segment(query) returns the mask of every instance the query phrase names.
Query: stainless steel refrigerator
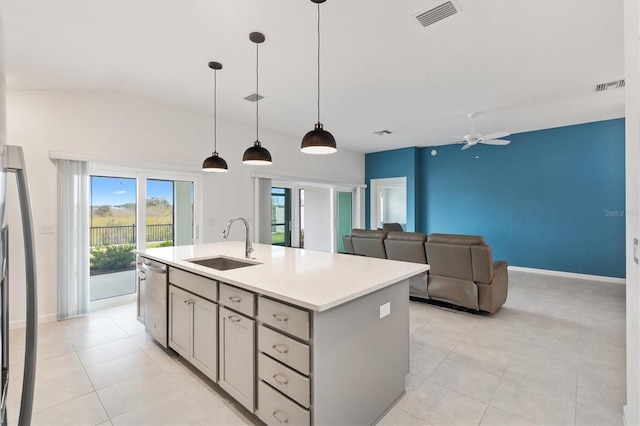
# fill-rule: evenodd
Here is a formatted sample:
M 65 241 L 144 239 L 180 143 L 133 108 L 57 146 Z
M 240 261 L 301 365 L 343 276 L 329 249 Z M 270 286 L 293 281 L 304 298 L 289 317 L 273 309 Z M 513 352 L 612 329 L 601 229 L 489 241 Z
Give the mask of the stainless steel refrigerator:
M 16 207 L 6 204 L 7 173 L 15 174 L 15 180 L 17 184 L 20 213 L 22 224 L 22 232 L 24 240 L 25 282 L 10 282 L 8 257 L 9 249 L 9 238 L 20 238 L 19 227 L 12 227 L 10 237 L 8 227 L 3 225 L 0 235 L 0 355 L 1 379 L 0 424 L 4 426 L 7 422 L 6 402 L 11 373 L 9 367 L 9 294 L 12 288 L 26 284 L 26 331 L 22 394 L 18 425 L 30 425 L 32 412 L 35 382 L 37 351 L 37 293 L 35 249 L 30 196 L 24 162 L 22 147 L 6 145 L 6 82 L 4 68 L 4 46 L 2 38 L 3 34 L 0 21 L 0 154 L 1 158 L 0 181 L 0 224 L 4 224 L 5 207 L 11 209 Z

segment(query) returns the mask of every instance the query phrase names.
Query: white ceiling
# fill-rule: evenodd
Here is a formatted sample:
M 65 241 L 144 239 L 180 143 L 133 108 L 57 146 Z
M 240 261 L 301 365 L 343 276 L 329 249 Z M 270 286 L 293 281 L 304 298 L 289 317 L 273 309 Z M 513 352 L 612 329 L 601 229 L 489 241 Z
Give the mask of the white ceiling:
M 513 133 L 624 116 L 624 88 L 594 94 L 594 85 L 623 78 L 623 0 L 454 0 L 463 11 L 424 29 L 414 16 L 440 4 L 445 0 L 329 0 L 321 5 L 321 120 L 338 141 L 338 147 L 367 152 L 411 146 L 427 146 L 453 143 L 451 136 L 469 133 L 468 112 L 481 111 L 475 122 L 478 133 L 506 130 Z M 209 114 L 213 114 L 213 72 L 206 64 L 217 60 L 225 66 L 218 74 L 218 117 L 255 126 L 255 105 L 242 99 L 255 91 L 255 46 L 247 37 L 252 30 L 265 33 L 266 41 L 260 48 L 260 120 L 260 127 L 301 137 L 316 123 L 316 5 L 309 0 L 132 0 L 128 1 L 86 0 L 0 0 L 5 35 L 7 80 L 10 90 L 101 90 L 125 93 Z M 393 135 L 377 136 L 373 131 L 390 129 Z

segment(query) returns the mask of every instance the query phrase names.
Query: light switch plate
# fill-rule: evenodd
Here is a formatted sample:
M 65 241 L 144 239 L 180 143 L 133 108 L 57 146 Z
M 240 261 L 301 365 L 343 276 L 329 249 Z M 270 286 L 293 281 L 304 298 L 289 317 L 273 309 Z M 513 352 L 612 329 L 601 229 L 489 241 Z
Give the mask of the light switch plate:
M 391 311 L 390 304 L 390 302 L 388 302 L 380 306 L 380 319 L 381 319 L 389 315 Z

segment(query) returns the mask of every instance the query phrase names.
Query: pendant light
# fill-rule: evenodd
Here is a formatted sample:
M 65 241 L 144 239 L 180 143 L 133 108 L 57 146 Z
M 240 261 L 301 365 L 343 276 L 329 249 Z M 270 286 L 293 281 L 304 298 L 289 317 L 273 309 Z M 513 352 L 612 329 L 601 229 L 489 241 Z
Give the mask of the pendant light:
M 317 4 L 318 9 L 317 14 L 318 18 L 317 35 L 318 44 L 317 48 L 318 58 L 317 62 L 318 66 L 317 77 L 318 77 L 317 88 L 317 105 L 318 121 L 315 125 L 314 130 L 308 132 L 303 138 L 301 144 L 301 151 L 310 154 L 329 154 L 337 151 L 335 139 L 331 133 L 323 129 L 323 125 L 320 121 L 320 3 L 322 3 L 326 0 L 311 0 L 312 2 Z
M 268 150 L 261 146 L 258 135 L 258 116 L 259 118 L 258 109 L 258 105 L 260 98 L 258 90 L 259 63 L 258 60 L 258 46 L 265 41 L 265 37 L 262 33 L 256 32 L 252 32 L 249 36 L 250 40 L 256 44 L 256 140 L 253 145 L 244 152 L 243 159 L 243 164 L 254 165 L 268 165 L 272 164 L 272 159 Z
M 214 150 L 211 156 L 205 159 L 202 166 L 202 170 L 206 172 L 228 172 L 228 167 L 226 161 L 222 158 L 218 156 L 217 147 L 217 113 L 216 109 L 217 93 L 217 70 L 222 69 L 222 64 L 218 62 L 209 62 L 209 67 L 214 70 Z

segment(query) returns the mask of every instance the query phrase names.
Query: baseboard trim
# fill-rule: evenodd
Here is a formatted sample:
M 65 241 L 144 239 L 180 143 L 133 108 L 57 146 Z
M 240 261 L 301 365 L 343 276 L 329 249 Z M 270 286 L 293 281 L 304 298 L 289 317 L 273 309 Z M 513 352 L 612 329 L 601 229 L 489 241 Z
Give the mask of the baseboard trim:
M 57 321 L 57 313 L 42 315 L 38 317 L 38 322 L 39 324 Z M 9 326 L 10 330 L 26 327 L 26 319 L 20 319 L 22 320 L 10 321 Z
M 517 271 L 533 273 L 563 277 L 581 279 L 590 280 L 614 284 L 622 285 L 626 285 L 626 279 L 622 278 L 602 276 L 567 272 L 561 271 L 550 270 L 513 266 L 509 265 L 508 269 L 513 271 Z

